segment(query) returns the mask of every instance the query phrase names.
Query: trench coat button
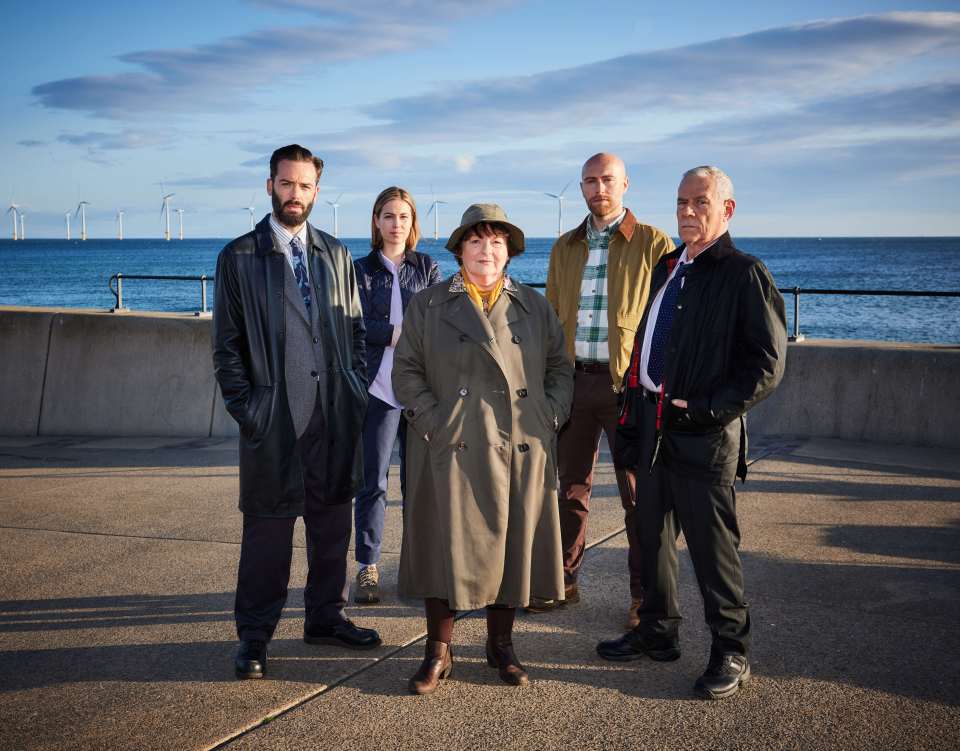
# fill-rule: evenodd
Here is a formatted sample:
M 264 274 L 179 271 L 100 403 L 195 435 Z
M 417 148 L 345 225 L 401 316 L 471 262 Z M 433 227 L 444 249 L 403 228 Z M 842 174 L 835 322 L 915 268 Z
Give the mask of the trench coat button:
M 312 370 L 310 373 L 311 377 L 316 378 L 318 377 L 318 373 L 316 370 Z
M 516 334 L 511 337 L 511 341 L 516 344 L 519 344 L 521 341 L 521 337 L 520 337 Z
M 319 342 L 319 338 L 318 337 L 314 337 L 313 339 L 313 343 L 316 344 L 320 343 Z
M 519 388 L 521 389 L 517 389 L 516 394 L 517 392 L 518 397 L 523 398 L 527 397 L 528 393 L 527 389 L 523 388 Z
M 462 386 L 459 390 L 459 394 L 462 398 L 463 397 L 467 396 L 469 392 L 467 388 Z
M 462 441 L 458 443 L 456 447 L 458 451 L 463 451 L 467 449 L 467 445 L 466 443 Z
M 517 446 L 518 449 L 521 453 L 526 452 L 529 450 L 529 445 L 526 443 L 522 443 Z
M 414 418 L 416 414 L 415 410 L 413 408 L 409 408 L 405 410 L 405 416 L 410 419 Z
M 467 341 L 468 338 L 467 335 L 461 334 L 459 337 L 459 341 L 462 343 Z

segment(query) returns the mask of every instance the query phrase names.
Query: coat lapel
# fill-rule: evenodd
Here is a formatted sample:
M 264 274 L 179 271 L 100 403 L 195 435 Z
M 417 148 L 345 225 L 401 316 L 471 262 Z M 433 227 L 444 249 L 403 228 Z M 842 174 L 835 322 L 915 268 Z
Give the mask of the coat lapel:
M 442 315 L 444 320 L 487 352 L 503 371 L 504 367 L 502 356 L 496 341 L 494 330 L 487 318 L 476 307 L 465 293 L 456 293 L 444 307 Z

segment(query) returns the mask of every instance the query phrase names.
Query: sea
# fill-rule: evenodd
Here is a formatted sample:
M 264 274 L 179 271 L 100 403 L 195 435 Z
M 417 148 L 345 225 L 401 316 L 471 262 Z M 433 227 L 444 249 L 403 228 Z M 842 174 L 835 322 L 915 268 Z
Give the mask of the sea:
M 208 276 L 208 301 L 212 308 L 216 256 L 227 241 L 224 237 L 164 241 L 159 239 L 21 240 L 0 240 L 0 305 L 41 306 L 110 309 L 116 302 L 108 284 L 112 275 Z M 739 248 L 764 260 L 785 297 L 789 332 L 794 330 L 794 288 L 850 290 L 946 291 L 960 293 L 960 237 L 863 237 L 735 238 Z M 799 300 L 799 332 L 808 338 L 849 339 L 960 344 L 960 297 L 904 297 L 801 294 Z M 197 311 L 200 307 L 200 282 L 194 281 L 123 280 L 124 305 L 134 311 Z M 510 276 L 525 283 L 544 282 L 553 238 L 527 238 L 526 252 L 510 261 Z M 456 263 L 441 241 L 423 238 L 418 249 L 437 259 L 445 276 L 456 271 Z M 369 238 L 343 238 L 355 259 L 369 252 Z

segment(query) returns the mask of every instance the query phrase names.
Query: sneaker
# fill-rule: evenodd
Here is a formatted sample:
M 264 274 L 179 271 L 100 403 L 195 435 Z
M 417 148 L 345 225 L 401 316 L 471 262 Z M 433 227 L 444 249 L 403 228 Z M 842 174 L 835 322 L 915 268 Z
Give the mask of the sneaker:
M 550 611 L 560 607 L 577 603 L 581 600 L 580 599 L 578 587 L 576 583 L 565 586 L 565 596 L 563 600 L 559 600 L 531 597 L 529 604 L 525 607 L 525 611 L 531 613 L 541 613 Z
M 379 573 L 376 564 L 361 568 L 356 577 L 356 588 L 354 598 L 354 602 L 360 604 L 371 604 L 380 602 L 379 577 Z

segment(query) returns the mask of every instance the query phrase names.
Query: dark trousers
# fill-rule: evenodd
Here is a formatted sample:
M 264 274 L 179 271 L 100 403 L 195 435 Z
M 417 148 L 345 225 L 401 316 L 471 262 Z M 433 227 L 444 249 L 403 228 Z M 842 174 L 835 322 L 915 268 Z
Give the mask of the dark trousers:
M 576 582 L 584 553 L 595 462 L 597 458 L 601 431 L 606 433 L 609 445 L 613 446 L 618 417 L 617 395 L 613 392 L 609 373 L 587 373 L 578 370 L 575 374 L 575 384 L 571 415 L 558 437 L 558 465 L 560 485 L 559 502 L 564 578 L 567 585 Z M 635 478 L 633 471 L 617 469 L 616 476 L 628 540 L 628 563 L 632 598 L 642 598 L 641 561 L 634 517 L 636 504 Z
M 355 531 L 355 555 L 357 562 L 368 565 L 379 563 L 387 500 L 388 477 L 393 445 L 399 436 L 399 445 L 401 496 L 405 498 L 405 449 L 406 421 L 400 408 L 396 408 L 370 394 L 362 432 L 364 470 L 363 475 L 363 487 L 356 497 L 354 509 Z
M 746 654 L 749 646 L 750 618 L 745 600 L 741 563 L 738 552 L 740 536 L 735 507 L 735 490 L 733 485 L 712 484 L 672 470 L 660 458 L 654 466 L 652 473 L 647 472 L 649 453 L 644 451 L 637 477 L 638 502 L 636 520 L 641 552 L 645 599 L 639 610 L 639 631 L 647 635 L 673 640 L 677 638 L 680 620 L 678 596 L 678 563 L 676 540 L 681 530 L 684 534 L 703 601 L 705 619 L 712 632 L 712 652 Z M 655 406 L 647 404 L 643 409 L 645 431 L 650 437 L 654 432 Z
M 341 620 L 349 592 L 347 576 L 347 557 L 351 533 L 351 499 L 325 499 L 325 469 L 321 448 L 327 436 L 319 405 L 298 444 L 304 473 L 306 543 L 308 575 L 304 592 L 305 628 L 335 624 Z M 244 514 L 243 528 L 235 605 L 235 619 L 239 639 L 269 640 L 273 635 L 287 598 L 293 547 L 293 533 L 296 517 L 263 517 Z

